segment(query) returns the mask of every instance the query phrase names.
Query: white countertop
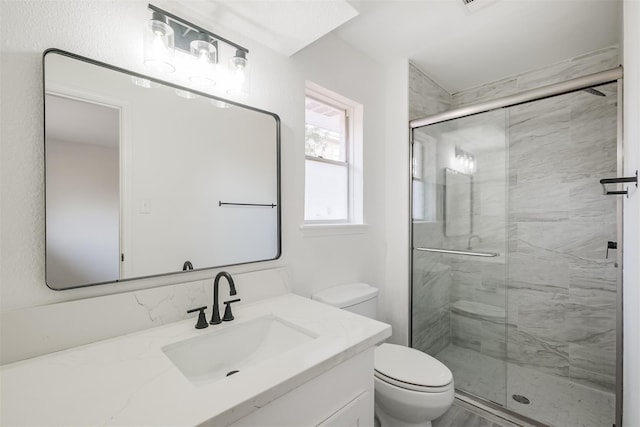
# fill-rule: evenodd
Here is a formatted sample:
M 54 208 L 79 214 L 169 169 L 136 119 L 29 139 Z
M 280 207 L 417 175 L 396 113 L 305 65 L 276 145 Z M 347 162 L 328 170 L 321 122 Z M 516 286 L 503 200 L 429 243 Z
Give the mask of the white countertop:
M 391 326 L 291 294 L 234 307 L 235 321 L 199 330 L 194 329 L 195 318 L 0 367 L 0 424 L 4 426 L 34 425 L 95 426 L 129 425 L 142 426 L 150 425 L 193 426 L 212 419 L 215 425 L 228 425 L 313 378 L 390 336 Z M 227 378 L 202 385 L 194 385 L 179 371 L 161 350 L 163 346 L 202 334 L 212 333 L 267 314 L 271 314 L 296 324 L 319 336 L 315 339 L 272 359 L 268 359 Z

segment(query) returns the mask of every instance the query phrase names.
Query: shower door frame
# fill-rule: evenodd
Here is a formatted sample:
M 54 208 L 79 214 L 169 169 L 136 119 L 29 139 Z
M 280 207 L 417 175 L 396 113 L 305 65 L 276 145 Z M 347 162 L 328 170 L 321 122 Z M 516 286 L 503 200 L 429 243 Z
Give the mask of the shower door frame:
M 415 249 L 413 243 L 413 173 L 412 169 L 414 130 L 422 127 L 509 107 L 579 91 L 594 86 L 617 82 L 618 111 L 617 116 L 617 175 L 621 176 L 624 166 L 623 162 L 622 103 L 623 68 L 619 66 L 615 68 L 558 83 L 545 86 L 489 101 L 455 109 L 423 118 L 411 120 L 409 124 L 409 208 L 409 271 L 408 336 L 409 346 L 413 348 L 413 253 Z M 623 318 L 622 314 L 623 300 L 622 278 L 623 264 L 622 250 L 624 246 L 623 241 L 623 197 L 618 197 L 616 205 L 617 211 L 617 234 L 618 250 L 616 250 L 616 260 L 618 267 L 617 284 L 616 331 L 616 351 L 615 422 L 614 427 L 622 427 L 623 361 Z M 484 409 L 493 409 L 497 412 L 503 412 L 523 418 L 523 416 L 484 399 L 479 398 Z M 468 393 L 464 393 L 468 401 Z M 475 401 L 476 396 L 470 398 Z

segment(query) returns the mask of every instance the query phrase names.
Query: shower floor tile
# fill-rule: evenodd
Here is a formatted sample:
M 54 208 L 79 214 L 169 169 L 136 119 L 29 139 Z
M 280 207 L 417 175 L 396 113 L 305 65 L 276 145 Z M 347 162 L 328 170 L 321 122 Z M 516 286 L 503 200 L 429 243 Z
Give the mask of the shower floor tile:
M 516 424 L 500 418 L 494 415 L 461 401 L 460 402 L 457 398 L 451 408 L 443 415 L 432 422 L 432 427 L 523 427 L 523 424 Z
M 554 376 L 510 363 L 506 364 L 502 361 L 471 350 L 453 345 L 450 345 L 435 356 L 452 370 L 457 388 L 502 405 L 515 412 L 555 427 L 599 427 L 612 425 L 614 418 L 615 396 L 611 393 L 572 382 L 564 378 Z M 510 398 L 514 394 L 524 395 L 530 400 L 530 404 L 520 404 Z
M 449 345 L 435 356 L 439 360 L 447 366 L 452 372 L 454 379 L 455 387 L 477 396 L 479 396 L 494 403 L 504 406 L 506 393 L 506 376 L 505 363 L 498 359 L 482 354 L 482 353 L 454 345 Z

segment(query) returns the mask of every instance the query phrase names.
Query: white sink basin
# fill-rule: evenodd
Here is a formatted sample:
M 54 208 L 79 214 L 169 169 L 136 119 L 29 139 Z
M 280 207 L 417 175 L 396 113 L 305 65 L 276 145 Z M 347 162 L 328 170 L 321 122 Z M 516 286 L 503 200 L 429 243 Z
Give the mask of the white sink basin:
M 201 335 L 165 346 L 162 350 L 187 379 L 197 385 L 219 380 L 234 372 L 276 356 L 317 338 L 316 335 L 297 326 L 272 315 L 266 315 L 247 322 L 234 325 L 215 331 L 215 326 L 211 327 Z

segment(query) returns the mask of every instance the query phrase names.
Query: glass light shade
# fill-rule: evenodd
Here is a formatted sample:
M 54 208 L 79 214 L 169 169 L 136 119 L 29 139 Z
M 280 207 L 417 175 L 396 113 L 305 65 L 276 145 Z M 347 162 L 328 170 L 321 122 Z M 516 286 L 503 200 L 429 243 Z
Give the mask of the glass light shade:
M 218 108 L 226 109 L 231 107 L 232 105 L 223 101 L 218 100 L 214 99 L 211 99 L 211 105 L 212 105 Z
M 135 76 L 131 76 L 131 81 L 136 85 L 145 88 L 149 89 L 150 88 L 156 88 L 160 86 L 159 84 L 150 80 L 140 77 Z
M 250 91 L 250 67 L 244 51 L 237 50 L 235 56 L 229 60 L 229 86 L 227 93 L 243 98 L 248 96 Z
M 170 25 L 155 19 L 145 22 L 144 41 L 144 65 L 158 73 L 170 73 L 175 71 L 175 67 L 173 63 L 174 59 L 175 46 L 174 41 L 174 32 Z
M 216 73 L 217 51 L 216 47 L 210 42 L 203 40 L 195 40 L 190 43 L 190 51 L 194 58 L 193 62 L 191 65 L 189 80 L 201 86 L 213 86 L 216 84 L 215 73 Z
M 175 89 L 175 93 L 179 96 L 186 99 L 194 99 L 198 97 L 199 96 L 194 93 L 186 90 L 179 89 Z

